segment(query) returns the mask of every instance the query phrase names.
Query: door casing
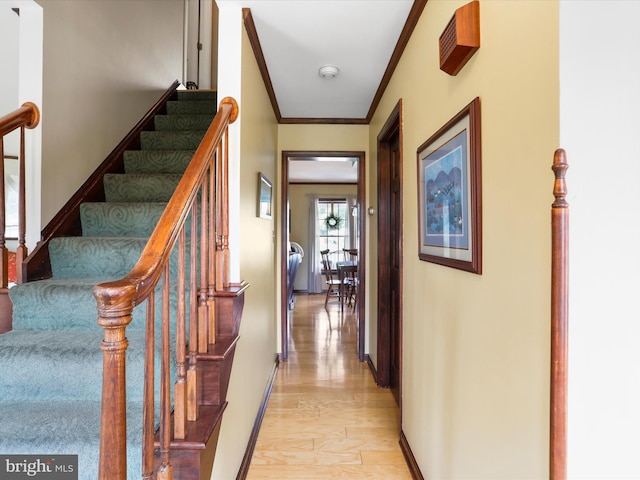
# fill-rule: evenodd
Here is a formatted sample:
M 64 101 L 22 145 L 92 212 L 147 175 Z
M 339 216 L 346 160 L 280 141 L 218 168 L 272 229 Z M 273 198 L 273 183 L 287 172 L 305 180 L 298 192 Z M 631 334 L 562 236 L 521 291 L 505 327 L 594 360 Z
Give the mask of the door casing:
M 287 292 L 287 283 L 288 253 L 287 249 L 288 227 L 288 198 L 289 172 L 288 163 L 290 159 L 307 159 L 315 157 L 358 157 L 358 165 L 357 203 L 360 210 L 358 215 L 359 223 L 358 227 L 360 232 L 358 277 L 359 281 L 357 304 L 358 320 L 358 357 L 360 361 L 365 361 L 365 308 L 366 302 L 365 298 L 366 284 L 366 212 L 365 206 L 366 202 L 365 179 L 366 166 L 365 153 L 361 151 L 282 151 L 281 186 L 280 234 L 281 242 L 281 286 L 280 290 L 281 296 L 280 300 L 281 308 L 281 352 L 279 356 L 279 361 L 286 361 L 288 357 L 289 327 L 289 316 Z

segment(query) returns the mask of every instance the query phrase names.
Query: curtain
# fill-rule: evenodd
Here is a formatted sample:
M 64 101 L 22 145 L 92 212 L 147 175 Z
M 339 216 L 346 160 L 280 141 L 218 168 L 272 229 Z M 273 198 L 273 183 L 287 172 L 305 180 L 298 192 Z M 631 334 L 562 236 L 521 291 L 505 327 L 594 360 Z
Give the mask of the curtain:
M 308 194 L 309 206 L 309 225 L 308 258 L 309 262 L 308 275 L 308 287 L 309 293 L 321 293 L 323 286 L 320 257 L 317 240 L 316 229 L 318 222 L 318 205 L 319 195 Z

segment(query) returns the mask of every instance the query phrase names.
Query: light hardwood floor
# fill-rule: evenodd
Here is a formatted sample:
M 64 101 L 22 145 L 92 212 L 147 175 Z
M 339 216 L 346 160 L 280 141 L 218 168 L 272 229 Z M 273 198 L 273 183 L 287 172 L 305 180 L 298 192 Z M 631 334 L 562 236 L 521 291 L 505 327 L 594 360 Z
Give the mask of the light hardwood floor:
M 400 480 L 412 478 L 399 446 L 399 411 L 389 390 L 377 388 L 367 364 L 358 361 L 356 348 L 357 334 L 356 316 L 347 307 L 342 314 L 338 302 L 329 303 L 328 310 L 324 309 L 324 295 L 298 295 L 292 317 L 288 362 L 282 363 L 279 368 L 247 476 L 247 480 L 276 479 L 282 480 L 331 479 L 368 479 Z

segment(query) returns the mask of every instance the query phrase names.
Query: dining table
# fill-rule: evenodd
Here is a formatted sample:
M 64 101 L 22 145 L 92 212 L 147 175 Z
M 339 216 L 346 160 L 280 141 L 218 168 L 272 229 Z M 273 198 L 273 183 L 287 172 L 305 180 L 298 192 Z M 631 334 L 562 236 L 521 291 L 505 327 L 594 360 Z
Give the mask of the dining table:
M 358 261 L 337 261 L 336 264 L 336 269 L 339 281 L 340 281 L 339 288 L 339 293 L 341 308 L 343 311 L 344 303 L 349 290 L 344 288 L 348 286 L 344 281 L 348 278 L 356 278 L 357 274 L 358 266 Z

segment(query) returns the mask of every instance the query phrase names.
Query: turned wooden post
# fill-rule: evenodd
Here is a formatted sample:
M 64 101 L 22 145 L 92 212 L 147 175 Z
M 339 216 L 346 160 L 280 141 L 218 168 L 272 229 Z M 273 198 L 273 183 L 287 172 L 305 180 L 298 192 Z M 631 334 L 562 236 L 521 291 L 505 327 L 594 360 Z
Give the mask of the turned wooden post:
M 177 287 L 178 300 L 177 303 L 176 348 L 177 379 L 174 388 L 174 437 L 178 439 L 184 439 L 186 435 L 187 406 L 186 363 L 186 301 L 185 297 L 186 283 L 185 278 L 186 274 L 185 261 L 185 229 L 183 228 L 180 233 L 178 248 L 178 264 Z
M 552 280 L 551 303 L 551 374 L 550 397 L 550 480 L 566 480 L 567 377 L 568 349 L 568 270 L 569 210 L 566 198 L 567 193 L 565 175 L 568 166 L 564 149 L 559 149 L 555 151 L 553 167 L 555 178 L 553 193 L 555 198 L 552 208 Z
M 8 285 L 8 250 L 5 241 L 6 219 L 5 191 L 4 152 L 4 141 L 3 137 L 0 137 L 0 218 L 0 288 L 6 288 Z
M 192 239 L 197 239 L 197 204 L 195 201 L 191 209 L 191 242 L 190 265 L 190 276 L 189 280 L 190 284 L 189 314 L 189 358 L 187 374 L 187 419 L 194 422 L 198 417 L 197 361 L 198 345 L 198 302 L 197 279 L 197 267 L 198 263 L 197 250 L 197 242 Z
M 125 334 L 126 327 L 132 321 L 133 301 L 136 292 L 135 285 L 121 285 L 120 288 L 109 288 L 97 285 L 94 289 L 94 295 L 97 301 L 99 318 L 98 323 L 104 330 L 104 339 L 101 345 L 103 353 L 102 412 L 101 419 L 101 434 L 99 468 L 99 480 L 126 480 L 127 476 L 126 450 L 127 445 L 126 404 L 126 350 L 128 346 L 128 341 Z M 111 303 L 113 299 L 119 299 L 119 304 Z M 115 295 L 117 291 L 121 296 Z
M 216 258 L 217 256 L 215 239 L 216 231 L 216 219 L 218 199 L 217 198 L 218 190 L 216 187 L 216 156 L 213 155 L 209 164 L 209 197 L 210 205 L 208 221 L 209 227 L 207 238 L 207 243 L 210 254 L 208 257 L 208 276 L 207 280 L 208 294 L 208 344 L 216 344 L 216 329 L 215 320 L 216 316 L 215 293 Z
M 208 347 L 208 271 L 209 262 L 208 258 L 209 254 L 209 226 L 208 222 L 209 218 L 208 212 L 209 204 L 208 182 L 203 181 L 201 191 L 200 233 L 200 277 L 198 307 L 198 351 L 206 354 Z

